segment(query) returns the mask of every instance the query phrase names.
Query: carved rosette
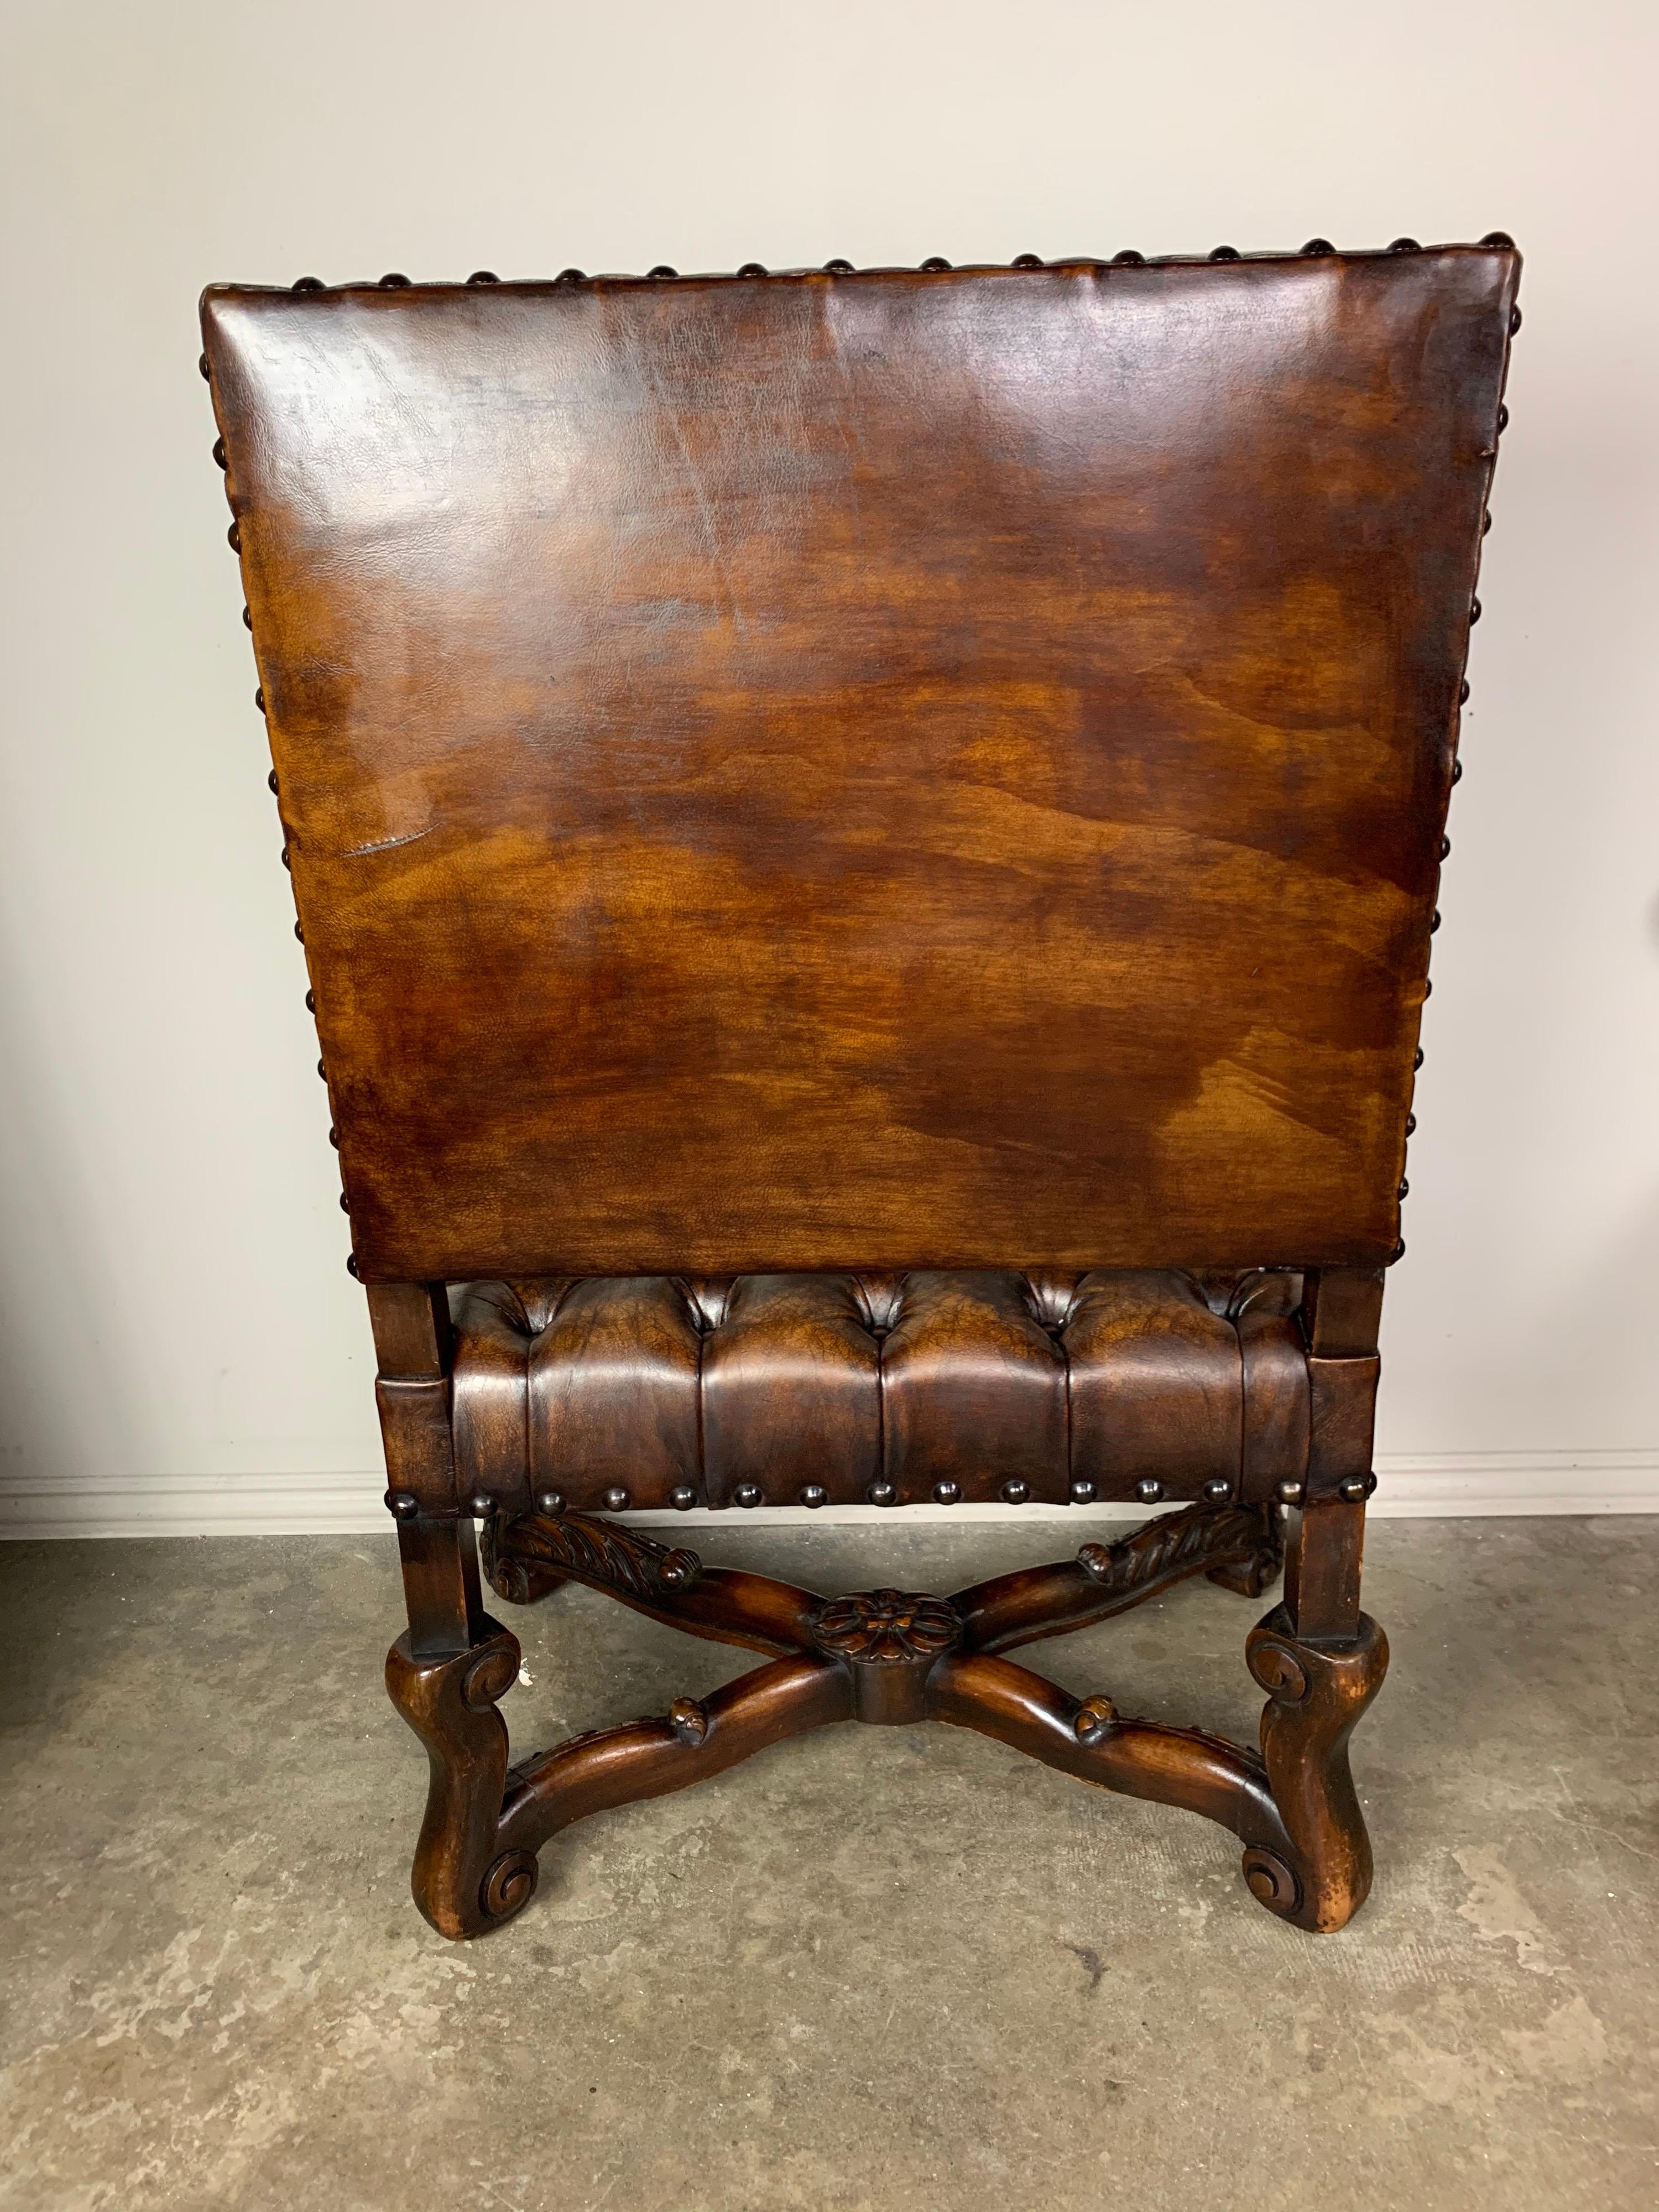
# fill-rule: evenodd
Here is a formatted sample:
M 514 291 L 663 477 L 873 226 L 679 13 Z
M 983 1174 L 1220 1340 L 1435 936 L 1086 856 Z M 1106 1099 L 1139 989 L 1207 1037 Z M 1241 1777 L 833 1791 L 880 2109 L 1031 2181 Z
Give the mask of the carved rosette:
M 885 1589 L 830 1600 L 817 1617 L 813 1638 L 820 1650 L 860 1666 L 929 1662 L 960 1642 L 962 1620 L 946 1599 L 930 1594 L 912 1594 Z

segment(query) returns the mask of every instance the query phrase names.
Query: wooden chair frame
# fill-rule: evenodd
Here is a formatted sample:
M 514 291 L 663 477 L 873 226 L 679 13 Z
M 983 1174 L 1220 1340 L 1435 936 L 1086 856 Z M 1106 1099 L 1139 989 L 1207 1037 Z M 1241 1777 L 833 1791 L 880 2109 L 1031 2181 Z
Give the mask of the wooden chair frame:
M 933 1720 L 975 1729 L 1097 1787 L 1190 1809 L 1233 1831 L 1244 1845 L 1241 1869 L 1253 1896 L 1279 1917 L 1314 1933 L 1340 1929 L 1364 1900 L 1371 1882 L 1371 1850 L 1348 1765 L 1348 1738 L 1385 1676 L 1387 1638 L 1358 1606 L 1365 1502 L 1375 1477 L 1349 1474 L 1317 1498 L 1294 1481 L 1268 1506 L 1196 1505 L 1158 1517 L 1109 1546 L 1087 1542 L 1071 1560 L 1018 1571 L 942 1596 L 882 1589 L 831 1599 L 762 1576 L 705 1565 L 691 1549 L 664 1547 L 629 1525 L 581 1513 L 484 1516 L 481 1559 L 472 1512 L 457 1509 L 448 1417 L 449 1328 L 443 1286 L 385 1285 L 368 1289 L 381 1370 L 379 1388 L 410 1623 L 386 1658 L 387 1692 L 429 1754 L 431 1785 L 412 1872 L 415 1899 L 434 1928 L 456 1940 L 484 1932 L 521 1911 L 537 1887 L 538 1850 L 587 1814 L 690 1786 L 787 1737 L 840 1721 L 894 1724 Z M 579 1736 L 514 1764 L 499 1704 L 520 1673 L 518 1639 L 483 1609 L 483 1578 L 507 1602 L 532 1603 L 573 1579 L 688 1633 L 768 1655 L 764 1662 L 705 1699 L 676 1698 L 666 1715 Z M 1240 1595 L 1259 1598 L 1284 1565 L 1285 1594 L 1246 1639 L 1246 1665 L 1266 1694 L 1259 1750 L 1201 1731 L 1121 1716 L 1104 1694 L 1081 1699 L 1004 1656 L 1015 1647 L 1111 1618 L 1197 1572 Z M 1310 1358 L 1322 1362 L 1373 1358 L 1382 1283 L 1376 1273 L 1338 1269 L 1309 1277 L 1302 1311 Z

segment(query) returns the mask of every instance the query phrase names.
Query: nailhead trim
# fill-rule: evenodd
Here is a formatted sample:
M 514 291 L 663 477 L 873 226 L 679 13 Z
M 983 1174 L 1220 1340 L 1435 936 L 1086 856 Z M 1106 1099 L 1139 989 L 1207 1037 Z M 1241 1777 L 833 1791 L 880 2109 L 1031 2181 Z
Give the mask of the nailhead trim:
M 954 264 L 944 256 L 930 255 L 910 270 L 902 264 L 868 269 L 866 274 L 949 273 L 959 270 L 981 274 L 1045 268 L 1199 265 L 1311 258 L 1364 258 L 1424 251 L 1417 240 L 1401 236 L 1385 247 L 1340 248 L 1327 238 L 1315 237 L 1298 248 L 1244 252 L 1226 244 L 1200 253 L 1169 253 L 1150 257 L 1133 248 L 1121 249 L 1106 259 L 1085 253 L 1048 258 L 1025 252 L 1008 262 Z M 851 262 L 837 256 L 812 269 L 807 266 L 775 271 L 756 261 L 743 262 L 734 271 L 693 272 L 688 279 L 665 262 L 653 265 L 642 278 L 617 271 L 595 278 L 572 266 L 553 278 L 503 279 L 494 270 L 479 269 L 462 281 L 466 287 L 481 288 L 508 283 L 576 285 L 593 282 L 604 283 L 750 280 L 772 276 L 859 274 Z M 375 280 L 352 280 L 333 286 L 314 276 L 303 276 L 287 287 L 249 287 L 297 292 L 410 289 L 414 281 L 401 272 L 389 272 Z M 1471 247 L 1462 241 L 1449 241 L 1454 250 L 1515 250 L 1508 234 L 1492 231 Z M 1511 333 L 1520 327 L 1518 308 L 1511 317 Z M 456 279 L 438 280 L 443 288 L 455 288 Z M 210 374 L 203 356 L 203 375 Z

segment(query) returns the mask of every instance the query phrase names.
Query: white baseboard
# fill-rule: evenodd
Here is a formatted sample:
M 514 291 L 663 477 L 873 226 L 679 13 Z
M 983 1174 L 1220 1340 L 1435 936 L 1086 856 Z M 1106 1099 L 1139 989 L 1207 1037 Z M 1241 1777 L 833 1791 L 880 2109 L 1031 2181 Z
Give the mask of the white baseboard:
M 390 1525 L 381 1501 L 385 1475 L 373 1472 L 252 1476 L 162 1475 L 51 1480 L 0 1476 L 0 1540 L 301 1534 L 385 1534 Z M 1379 1518 L 1659 1513 L 1659 1449 L 1384 1455 L 1376 1462 L 1381 1486 L 1370 1509 Z M 1076 1508 L 965 1506 L 908 1508 L 904 1523 L 1065 1520 Z M 767 1527 L 887 1522 L 891 1515 L 868 1506 L 825 1509 L 814 1514 L 797 1506 L 771 1510 Z M 630 1517 L 641 1526 L 741 1525 L 742 1514 L 644 1512 Z M 1144 1509 L 1118 1504 L 1090 1510 L 1094 1517 L 1145 1518 Z

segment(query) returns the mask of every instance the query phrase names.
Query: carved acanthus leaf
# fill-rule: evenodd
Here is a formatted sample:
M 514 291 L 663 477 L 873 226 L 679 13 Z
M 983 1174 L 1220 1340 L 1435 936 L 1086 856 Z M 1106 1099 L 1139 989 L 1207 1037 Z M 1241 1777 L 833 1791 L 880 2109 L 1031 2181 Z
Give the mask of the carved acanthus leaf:
M 684 1547 L 667 1547 L 635 1530 L 582 1514 L 567 1513 L 553 1518 L 533 1516 L 515 1519 L 495 1533 L 494 1552 L 496 1571 L 511 1565 L 564 1574 L 648 1600 L 690 1589 L 702 1571 L 697 1553 Z
M 1199 1507 L 1163 1516 L 1112 1544 L 1086 1543 L 1077 1554 L 1079 1563 L 1103 1589 L 1116 1595 L 1195 1571 L 1208 1561 L 1235 1559 L 1270 1540 L 1261 1508 L 1229 1505 Z

